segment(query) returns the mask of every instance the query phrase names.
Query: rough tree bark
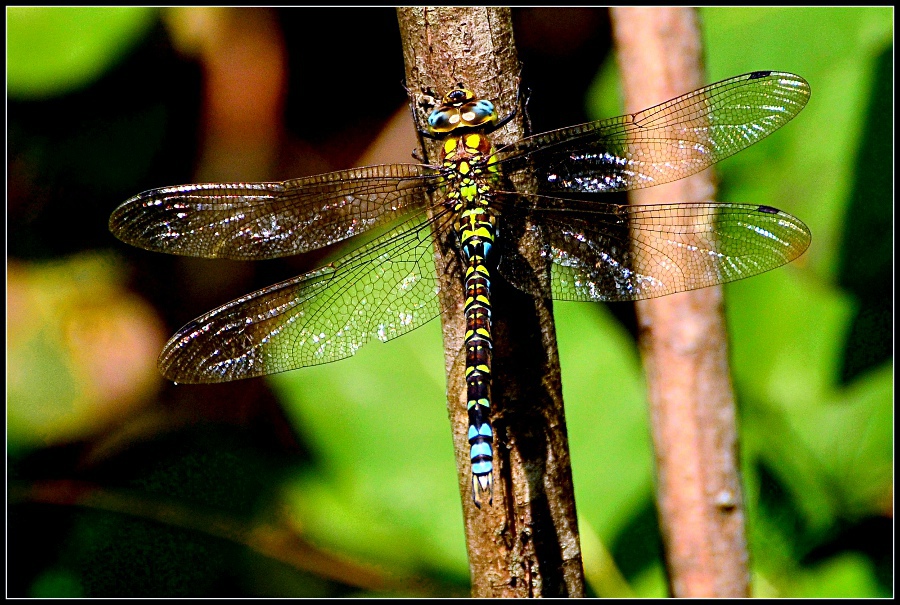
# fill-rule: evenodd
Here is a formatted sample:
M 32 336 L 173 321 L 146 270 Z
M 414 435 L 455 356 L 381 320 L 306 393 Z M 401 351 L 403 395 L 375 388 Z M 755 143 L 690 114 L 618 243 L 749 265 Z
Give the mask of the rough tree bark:
M 494 341 L 492 402 L 495 439 L 495 479 L 493 506 L 475 507 L 472 501 L 466 406 L 462 272 L 453 236 L 447 233 L 436 245 L 448 385 L 448 406 L 454 438 L 474 597 L 583 596 L 583 577 L 561 391 L 560 375 L 551 302 L 532 298 L 492 279 Z M 416 7 L 398 9 L 406 65 L 407 83 L 420 129 L 424 113 L 420 104 L 428 91 L 442 95 L 459 82 L 494 102 L 503 117 L 517 107 L 519 66 L 513 39 L 509 9 L 474 7 L 436 8 Z M 522 107 L 514 120 L 491 136 L 497 146 L 522 137 Z M 429 163 L 439 157 L 434 142 L 425 139 L 422 152 Z M 528 259 L 537 267 L 543 262 L 538 258 Z M 537 250 L 524 245 L 524 253 Z

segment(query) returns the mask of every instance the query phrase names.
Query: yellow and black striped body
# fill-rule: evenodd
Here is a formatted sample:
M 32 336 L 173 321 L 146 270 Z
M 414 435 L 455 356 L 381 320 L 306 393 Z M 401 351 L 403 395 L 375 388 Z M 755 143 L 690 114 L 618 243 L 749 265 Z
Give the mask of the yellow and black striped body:
M 442 163 L 446 177 L 445 183 L 447 204 L 452 206 L 455 217 L 455 228 L 465 269 L 465 309 L 466 333 L 465 337 L 467 402 L 469 424 L 468 435 L 472 468 L 472 486 L 474 503 L 480 507 L 484 493 L 491 504 L 493 484 L 493 432 L 490 422 L 492 345 L 490 283 L 490 257 L 497 231 L 497 216 L 491 204 L 492 187 L 498 179 L 495 150 L 485 135 L 478 132 L 469 132 L 443 140 Z

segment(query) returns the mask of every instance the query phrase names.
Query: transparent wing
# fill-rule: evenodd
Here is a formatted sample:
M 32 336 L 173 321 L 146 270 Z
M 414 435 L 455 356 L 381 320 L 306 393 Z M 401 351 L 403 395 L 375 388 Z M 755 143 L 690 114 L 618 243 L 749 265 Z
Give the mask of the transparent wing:
M 811 235 L 805 224 L 789 214 L 767 206 L 716 203 L 653 205 L 617 205 L 536 197 L 539 207 L 532 209 L 528 224 L 544 242 L 541 255 L 551 263 L 551 292 L 554 299 L 582 301 L 625 301 L 651 298 L 743 279 L 778 267 L 799 257 L 810 245 Z M 531 294 L 547 296 L 546 288 L 535 283 L 534 272 L 516 253 L 508 242 L 503 242 L 499 272 L 514 285 Z M 525 225 L 524 214 L 517 220 Z
M 433 188 L 438 172 L 427 166 L 398 164 L 359 168 L 280 182 L 257 183 L 201 184 L 161 188 L 144 192 L 129 199 L 114 211 L 108 225 L 113 234 L 126 243 L 149 250 L 195 257 L 255 260 L 291 255 L 322 247 L 394 221 L 425 204 L 425 192 Z
M 337 360 L 350 356 L 372 339 L 387 341 L 422 325 L 439 314 L 430 220 L 419 214 L 330 265 L 237 299 L 200 317 L 183 327 L 166 344 L 158 362 L 162 374 L 174 382 L 199 383 L 221 382 L 275 373 Z M 448 217 L 441 216 L 433 219 L 439 223 Z
M 788 122 L 802 110 L 810 95 L 809 85 L 803 78 L 789 73 L 767 71 L 750 73 L 724 80 L 637 113 L 565 128 L 525 138 L 499 150 L 500 169 L 517 183 L 516 173 L 532 171 L 539 181 L 539 191 L 604 192 L 638 189 L 676 180 L 698 172 L 764 138 Z

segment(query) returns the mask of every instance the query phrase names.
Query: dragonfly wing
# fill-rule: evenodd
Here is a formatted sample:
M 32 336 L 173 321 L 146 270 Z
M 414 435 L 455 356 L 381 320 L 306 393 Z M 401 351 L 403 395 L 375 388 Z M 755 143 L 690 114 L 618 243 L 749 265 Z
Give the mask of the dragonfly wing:
M 110 217 L 109 227 L 114 235 L 127 243 L 149 250 L 195 257 L 252 260 L 273 258 L 300 253 L 331 244 L 393 221 L 425 204 L 424 192 L 432 188 L 438 173 L 428 166 L 399 164 L 359 168 L 280 182 L 256 183 L 221 183 L 175 186 L 146 191 L 131 198 L 116 209 Z
M 551 264 L 550 288 L 554 299 L 582 301 L 627 301 L 651 298 L 743 279 L 778 267 L 799 257 L 810 245 L 811 235 L 805 224 L 789 214 L 767 206 L 711 203 L 656 205 L 622 205 L 591 203 L 574 200 L 550 200 L 541 196 L 541 208 L 533 209 L 536 235 L 544 239 L 542 254 Z M 546 294 L 546 288 L 535 289 L 533 276 L 511 250 L 505 250 L 498 271 L 517 287 L 535 295 Z
M 168 341 L 158 361 L 160 371 L 171 381 L 187 383 L 221 382 L 270 374 L 333 361 L 350 356 L 371 339 L 386 341 L 422 325 L 439 314 L 430 222 L 419 214 L 328 266 L 237 299 L 190 322 Z
M 793 74 L 778 72 L 753 72 L 719 82 L 642 111 L 610 119 L 578 125 L 525 138 L 498 151 L 501 168 L 507 176 L 523 170 L 538 177 L 542 191 L 610 192 L 644 188 L 676 180 L 698 172 L 764 138 L 785 124 L 802 110 L 810 95 L 809 85 L 804 79 Z

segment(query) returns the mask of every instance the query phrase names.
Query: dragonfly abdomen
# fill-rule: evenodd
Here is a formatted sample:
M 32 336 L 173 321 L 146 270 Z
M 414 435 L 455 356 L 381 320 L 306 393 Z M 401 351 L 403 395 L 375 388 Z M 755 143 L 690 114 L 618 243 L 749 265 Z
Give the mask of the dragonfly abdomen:
M 466 317 L 466 367 L 467 405 L 469 425 L 468 434 L 472 471 L 472 494 L 476 505 L 480 506 L 481 494 L 487 492 L 490 504 L 492 500 L 493 442 L 493 432 L 490 422 L 490 400 L 492 344 L 490 334 L 490 310 L 484 301 L 477 301 L 467 296 Z
M 492 342 L 490 276 L 486 258 L 494 238 L 495 222 L 476 218 L 481 215 L 481 209 L 473 212 L 471 227 L 464 227 L 460 233 L 463 255 L 467 263 L 465 283 L 466 297 L 464 311 L 466 326 L 465 340 L 466 360 L 467 405 L 469 424 L 468 433 L 472 470 L 473 500 L 480 507 L 481 494 L 486 492 L 492 502 L 493 442 L 493 431 L 490 423 Z M 461 218 L 468 216 L 471 211 L 464 211 Z
M 490 423 L 492 340 L 489 259 L 496 235 L 497 216 L 491 205 L 491 188 L 496 179 L 494 148 L 483 134 L 469 133 L 461 136 L 448 138 L 444 143 L 443 163 L 448 184 L 447 199 L 452 202 L 456 217 L 455 227 L 465 268 L 465 287 L 466 297 L 464 311 L 466 326 L 465 338 L 468 433 L 472 471 L 472 493 L 475 504 L 480 507 L 484 493 L 492 504 L 493 480 L 493 430 Z

